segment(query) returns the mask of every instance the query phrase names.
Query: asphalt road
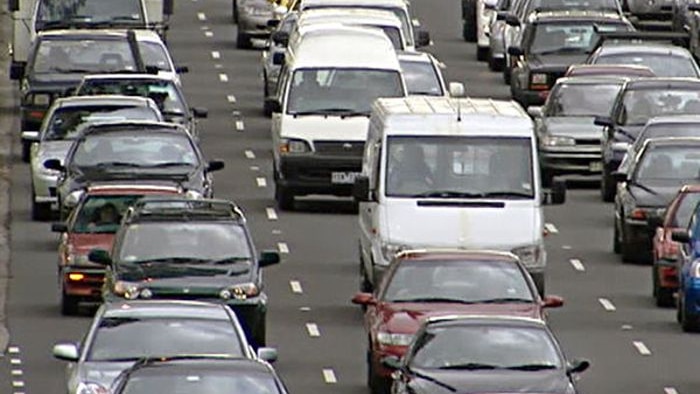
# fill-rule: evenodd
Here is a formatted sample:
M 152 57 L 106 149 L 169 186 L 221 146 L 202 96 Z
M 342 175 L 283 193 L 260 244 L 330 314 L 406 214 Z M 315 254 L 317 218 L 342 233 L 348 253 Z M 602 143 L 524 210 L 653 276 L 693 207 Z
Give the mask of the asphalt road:
M 366 341 L 361 322 L 361 312 L 348 301 L 358 288 L 356 217 L 348 201 L 328 199 L 305 201 L 296 213 L 278 212 L 273 210 L 269 121 L 261 115 L 262 85 L 259 75 L 259 50 L 235 50 L 235 28 L 230 21 L 231 4 L 226 0 L 185 0 L 178 2 L 169 40 L 175 60 L 190 67 L 191 72 L 182 78 L 191 105 L 208 107 L 210 118 L 201 124 L 202 145 L 209 158 L 225 158 L 228 168 L 216 174 L 216 195 L 237 201 L 246 212 L 259 248 L 278 248 L 283 254 L 283 263 L 265 271 L 266 289 L 271 299 L 268 328 L 269 343 L 279 348 L 280 356 L 277 367 L 292 393 L 366 393 L 364 356 Z M 582 376 L 580 386 L 585 393 L 683 394 L 700 392 L 700 378 L 695 364 L 700 350 L 700 336 L 682 333 L 675 321 L 674 310 L 655 308 L 650 295 L 650 266 L 623 265 L 612 252 L 612 206 L 601 202 L 596 189 L 581 187 L 570 191 L 567 205 L 546 208 L 546 220 L 557 228 L 547 239 L 549 265 L 547 274 L 548 292 L 566 297 L 565 307 L 551 312 L 550 321 L 569 357 L 584 357 L 592 360 L 592 368 Z M 56 236 L 49 232 L 49 224 L 29 221 L 29 170 L 16 156 L 11 174 L 11 224 L 12 271 L 7 308 L 11 338 L 9 352 L 0 361 L 0 393 L 63 393 L 64 364 L 51 358 L 51 344 L 61 340 L 79 340 L 89 324 L 90 317 L 63 318 L 59 313 L 56 271 Z M 429 50 L 447 64 L 446 78 L 465 82 L 470 96 L 508 98 L 508 90 L 497 74 L 489 72 L 485 64 L 476 62 L 474 46 L 461 41 L 459 0 L 412 0 L 415 13 L 430 30 L 435 43 Z M 15 152 L 20 151 L 15 138 Z

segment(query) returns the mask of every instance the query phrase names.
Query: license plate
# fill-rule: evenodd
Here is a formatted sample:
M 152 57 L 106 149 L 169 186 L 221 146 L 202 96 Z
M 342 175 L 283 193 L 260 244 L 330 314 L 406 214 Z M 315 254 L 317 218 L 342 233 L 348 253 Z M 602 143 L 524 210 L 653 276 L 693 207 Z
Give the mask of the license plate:
M 598 161 L 594 162 L 591 162 L 589 165 L 589 170 L 592 172 L 602 172 L 602 162 Z
M 360 174 L 356 172 L 331 172 L 331 182 L 335 184 L 351 184 L 355 182 L 355 178 Z

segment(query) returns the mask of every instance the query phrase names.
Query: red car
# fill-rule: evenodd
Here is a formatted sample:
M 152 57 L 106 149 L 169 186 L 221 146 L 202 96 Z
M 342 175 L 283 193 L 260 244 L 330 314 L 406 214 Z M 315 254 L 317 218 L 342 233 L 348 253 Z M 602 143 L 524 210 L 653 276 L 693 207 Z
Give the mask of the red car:
M 61 294 L 61 312 L 65 315 L 77 314 L 80 302 L 100 302 L 102 286 L 104 279 L 104 266 L 88 262 L 87 255 L 93 248 L 111 249 L 113 239 L 121 220 L 121 216 L 132 203 L 144 195 L 176 194 L 183 192 L 180 187 L 171 183 L 161 184 L 144 184 L 136 182 L 127 184 L 103 184 L 90 186 L 66 221 L 52 224 L 52 231 L 61 233 L 59 248 L 58 269 Z
M 685 185 L 679 191 L 666 210 L 664 217 L 657 217 L 649 223 L 656 228 L 653 240 L 653 256 L 652 275 L 653 293 L 657 306 L 670 307 L 675 305 L 674 293 L 678 290 L 677 266 L 680 255 L 679 244 L 671 239 L 672 231 L 685 229 L 696 206 L 700 200 L 700 185 Z
M 387 393 L 390 386 L 391 371 L 382 366 L 381 359 L 387 356 L 402 356 L 423 319 L 430 317 L 459 314 L 521 316 L 539 319 L 545 319 L 544 307 L 560 307 L 564 303 L 560 297 L 552 296 L 541 299 L 531 278 L 516 256 L 510 253 L 487 251 L 444 250 L 416 250 L 402 252 L 396 255 L 374 294 L 358 293 L 353 297 L 352 302 L 366 307 L 365 318 L 365 328 L 368 335 L 367 357 L 368 375 L 368 384 L 374 394 Z

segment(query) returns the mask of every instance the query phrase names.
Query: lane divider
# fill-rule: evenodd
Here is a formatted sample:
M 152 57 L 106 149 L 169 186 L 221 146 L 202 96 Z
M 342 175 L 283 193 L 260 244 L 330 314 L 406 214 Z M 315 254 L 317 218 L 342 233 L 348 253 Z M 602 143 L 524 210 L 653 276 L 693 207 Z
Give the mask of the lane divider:
M 245 127 L 244 122 L 241 120 L 237 120 L 235 123 L 236 130 L 240 132 L 244 131 Z
M 228 82 L 229 80 L 228 75 L 224 73 L 220 73 L 219 76 L 219 80 L 222 82 Z
M 23 379 L 24 374 L 23 370 L 18 367 L 22 365 L 22 361 L 20 352 L 20 348 L 16 346 L 10 346 L 7 348 L 7 352 L 10 356 L 10 364 L 14 367 L 11 370 L 11 374 L 12 378 L 11 385 L 13 389 L 13 394 L 25 394 L 21 390 L 25 388 L 25 382 Z
M 605 298 L 599 298 L 598 300 L 599 302 L 606 311 L 611 312 L 616 310 L 616 308 L 613 303 L 609 300 Z
M 664 393 L 667 394 L 678 394 L 678 392 L 675 388 L 671 387 L 665 387 L 664 389 Z
M 292 292 L 296 294 L 302 294 L 303 292 L 303 290 L 300 282 L 296 280 L 291 280 L 290 283 L 290 287 Z
M 290 252 L 288 245 L 284 242 L 279 242 L 278 245 L 278 249 L 281 254 L 289 254 Z
M 266 213 L 268 220 L 273 221 L 278 220 L 278 216 L 275 209 L 272 207 L 267 207 L 266 209 Z
M 545 230 L 549 233 L 551 234 L 555 234 L 559 233 L 559 231 L 555 225 L 551 223 L 545 223 L 544 226 Z
M 236 103 L 236 97 L 233 95 L 227 95 L 227 101 L 230 103 Z
M 316 323 L 306 323 L 306 328 L 309 336 L 312 337 L 320 337 L 320 332 L 318 327 Z
M 213 37 L 213 32 L 209 30 L 208 30 L 204 32 L 204 35 L 209 38 Z
M 328 384 L 333 384 L 337 383 L 337 379 L 333 369 L 327 368 L 322 370 L 324 382 Z
M 633 341 L 633 345 L 642 356 L 649 356 L 652 354 L 649 348 L 641 341 Z
M 258 187 L 263 188 L 267 186 L 267 183 L 265 178 L 263 177 L 257 177 L 256 179 L 256 183 Z
M 198 12 L 197 15 L 198 20 L 201 21 L 206 21 L 207 18 L 206 17 L 205 13 L 201 12 Z
M 219 51 L 212 51 L 211 54 L 212 58 L 215 59 L 220 59 L 221 56 Z
M 585 271 L 585 267 L 582 262 L 578 259 L 570 259 L 570 263 L 576 271 L 583 272 Z
M 245 152 L 244 153 L 247 159 L 252 159 L 250 160 L 257 158 L 252 150 L 245 150 Z

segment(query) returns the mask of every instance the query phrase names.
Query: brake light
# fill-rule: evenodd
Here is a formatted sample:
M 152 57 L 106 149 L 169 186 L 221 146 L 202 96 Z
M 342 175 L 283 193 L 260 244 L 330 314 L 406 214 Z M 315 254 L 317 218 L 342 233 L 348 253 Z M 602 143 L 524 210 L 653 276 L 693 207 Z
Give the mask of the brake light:
M 631 219 L 644 220 L 646 219 L 646 212 L 642 209 L 636 208 L 630 213 L 630 217 Z
M 70 273 L 68 276 L 69 280 L 74 281 L 80 281 L 84 279 L 84 274 L 78 273 Z
M 34 119 L 38 119 L 40 120 L 44 118 L 45 112 L 44 111 L 34 110 L 33 111 L 29 111 L 27 114 L 27 116 Z

